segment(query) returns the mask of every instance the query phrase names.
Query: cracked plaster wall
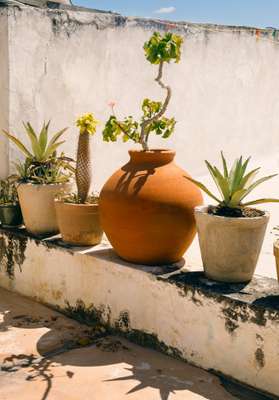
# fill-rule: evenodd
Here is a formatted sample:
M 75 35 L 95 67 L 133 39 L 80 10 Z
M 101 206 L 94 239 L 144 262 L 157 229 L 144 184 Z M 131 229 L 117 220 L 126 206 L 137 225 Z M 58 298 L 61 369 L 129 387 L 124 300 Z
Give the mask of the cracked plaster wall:
M 55 130 L 69 125 L 68 140 L 63 149 L 74 155 L 78 132 L 73 125 L 76 116 L 84 112 L 93 111 L 101 121 L 105 121 L 110 111 L 106 103 L 115 99 L 119 116 L 132 115 L 138 116 L 141 102 L 144 97 L 160 99 L 164 94 L 154 81 L 156 68 L 145 61 L 142 45 L 154 30 L 169 29 L 168 24 L 98 12 L 44 9 L 22 6 L 10 7 L 9 24 L 10 37 L 9 48 L 10 86 L 9 91 L 10 127 L 20 138 L 24 138 L 21 121 L 30 120 L 38 129 L 43 120 L 52 119 L 52 126 Z M 222 148 L 228 156 L 236 156 L 240 152 L 257 157 L 269 156 L 278 152 L 279 78 L 279 46 L 266 40 L 256 40 L 254 28 L 225 28 L 226 32 L 212 32 L 210 26 L 179 24 L 178 31 L 186 37 L 180 64 L 166 66 L 165 80 L 173 86 L 173 98 L 170 105 L 168 115 L 174 115 L 178 122 L 175 134 L 168 142 L 153 137 L 150 145 L 172 147 L 177 150 L 177 162 L 194 175 L 205 171 L 202 162 L 206 157 L 215 162 Z M 127 150 L 133 144 L 103 144 L 100 131 L 93 140 L 94 187 L 98 190 L 115 169 L 127 160 Z M 18 153 L 11 147 L 11 161 L 18 159 Z M 270 38 L 270 31 L 265 38 Z

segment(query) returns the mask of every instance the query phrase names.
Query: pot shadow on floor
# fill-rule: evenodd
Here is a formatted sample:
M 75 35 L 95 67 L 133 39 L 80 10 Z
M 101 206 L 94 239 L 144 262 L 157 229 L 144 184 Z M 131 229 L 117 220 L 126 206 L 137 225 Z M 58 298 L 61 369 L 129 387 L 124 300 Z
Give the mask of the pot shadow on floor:
M 123 393 L 123 399 L 134 393 L 141 393 L 145 395 L 145 389 L 154 390 L 154 400 L 168 400 L 171 394 L 182 392 L 197 394 L 209 400 L 232 400 L 233 398 L 221 385 L 219 378 L 209 373 L 169 357 L 151 349 L 144 348 L 131 343 L 124 339 L 111 336 L 103 330 L 94 337 L 96 327 L 83 325 L 54 311 L 28 300 L 24 299 L 25 306 L 18 303 L 18 298 L 11 293 L 14 298 L 9 309 L 4 305 L 0 305 L 0 312 L 4 317 L 0 327 L 1 333 L 14 327 L 26 330 L 25 337 L 29 329 L 36 329 L 49 328 L 48 332 L 44 333 L 37 340 L 36 347 L 38 354 L 26 354 L 22 353 L 8 354 L 1 364 L 2 373 L 13 374 L 19 371 L 24 372 L 25 380 L 30 382 L 39 380 L 45 382 L 44 392 L 38 395 L 38 400 L 47 400 L 53 388 L 54 380 L 58 378 L 55 374 L 56 367 L 64 367 L 63 374 L 59 370 L 59 379 L 64 378 L 71 380 L 72 384 L 78 384 L 77 376 L 82 374 L 83 366 L 85 371 L 92 366 L 92 382 L 94 382 L 94 372 L 96 367 L 102 369 L 100 382 L 104 387 L 103 391 L 108 389 L 113 393 Z

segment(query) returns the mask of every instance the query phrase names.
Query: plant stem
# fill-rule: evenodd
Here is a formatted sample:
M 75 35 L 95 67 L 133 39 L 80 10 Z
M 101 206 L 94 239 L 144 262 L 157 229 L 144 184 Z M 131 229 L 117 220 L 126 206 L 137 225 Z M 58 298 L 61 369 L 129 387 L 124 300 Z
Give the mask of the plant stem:
M 149 136 L 148 127 L 152 122 L 156 121 L 163 116 L 164 112 L 165 113 L 171 98 L 171 94 L 172 94 L 170 86 L 166 85 L 162 82 L 163 69 L 164 61 L 161 61 L 159 65 L 158 75 L 155 79 L 155 81 L 159 84 L 161 88 L 166 89 L 167 93 L 166 97 L 161 109 L 156 115 L 151 118 L 144 121 L 141 125 L 141 129 L 140 142 L 142 146 L 144 151 L 148 150 L 148 138 Z

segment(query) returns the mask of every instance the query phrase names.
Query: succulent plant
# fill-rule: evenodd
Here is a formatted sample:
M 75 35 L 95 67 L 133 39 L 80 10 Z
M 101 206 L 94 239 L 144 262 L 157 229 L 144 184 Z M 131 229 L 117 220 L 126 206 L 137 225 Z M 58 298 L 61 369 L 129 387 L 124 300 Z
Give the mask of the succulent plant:
M 219 207 L 234 208 L 239 208 L 258 204 L 274 202 L 279 202 L 279 199 L 271 198 L 262 198 L 250 201 L 244 202 L 244 200 L 257 186 L 270 179 L 276 176 L 278 174 L 273 174 L 259 179 L 255 181 L 255 177 L 259 171 L 260 167 L 254 169 L 248 172 L 247 171 L 248 164 L 250 160 L 250 157 L 244 161 L 242 156 L 234 161 L 233 165 L 229 170 L 228 168 L 226 160 L 222 152 L 221 153 L 223 168 L 223 173 L 217 167 L 212 165 L 207 161 L 205 161 L 207 167 L 218 189 L 221 199 L 219 196 L 215 195 L 201 182 L 191 178 L 186 178 L 194 183 L 209 196 L 217 202 Z
M 78 192 L 78 202 L 84 204 L 88 198 L 91 185 L 92 176 L 91 173 L 91 163 L 90 144 L 90 140 L 91 136 L 95 134 L 98 122 L 95 118 L 91 112 L 82 116 L 77 120 L 76 124 L 80 129 L 78 144 L 77 156 L 76 175 L 76 180 Z
M 152 64 L 158 65 L 158 73 L 155 80 L 166 92 L 166 96 L 164 102 L 158 101 L 153 101 L 147 98 L 143 100 L 142 107 L 143 114 L 139 122 L 134 120 L 131 115 L 122 120 L 117 119 L 114 110 L 114 103 L 110 103 L 112 110 L 112 114 L 108 120 L 103 131 L 103 137 L 104 141 L 116 141 L 120 135 L 124 142 L 131 140 L 142 145 L 143 150 L 148 150 L 148 141 L 149 137 L 152 132 L 164 138 L 168 138 L 173 133 L 176 122 L 174 118 L 168 118 L 164 116 L 171 98 L 171 88 L 162 81 L 164 64 L 173 61 L 177 63 L 180 61 L 181 53 L 181 46 L 184 40 L 181 36 L 168 32 L 163 35 L 155 31 L 150 39 L 144 44 L 144 48 L 146 59 Z
M 37 134 L 32 126 L 29 122 L 23 124 L 31 145 L 31 149 L 29 149 L 15 136 L 4 130 L 3 133 L 7 138 L 13 142 L 25 157 L 25 162 L 14 163 L 19 176 L 19 180 L 23 182 L 28 182 L 40 184 L 60 183 L 68 181 L 74 171 L 74 169 L 70 163 L 74 161 L 62 153 L 57 157 L 57 149 L 66 141 L 59 141 L 59 140 L 68 128 L 65 128 L 54 134 L 50 140 L 48 140 L 49 134 L 49 130 L 50 120 L 48 123 L 44 123 L 39 134 Z
M 0 205 L 16 205 L 18 202 L 18 197 L 16 187 L 16 180 L 14 176 L 11 176 L 4 180 L 0 180 Z

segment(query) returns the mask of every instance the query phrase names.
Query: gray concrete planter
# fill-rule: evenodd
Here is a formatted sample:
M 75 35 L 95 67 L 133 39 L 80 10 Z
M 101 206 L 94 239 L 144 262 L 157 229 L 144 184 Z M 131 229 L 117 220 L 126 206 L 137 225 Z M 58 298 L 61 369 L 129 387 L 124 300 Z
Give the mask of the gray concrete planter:
M 267 211 L 262 217 L 248 218 L 233 218 L 217 216 L 207 213 L 208 207 L 206 206 L 195 207 L 195 216 L 204 270 L 207 277 L 214 280 L 224 282 L 246 282 L 252 279 L 261 249 L 269 217 Z

